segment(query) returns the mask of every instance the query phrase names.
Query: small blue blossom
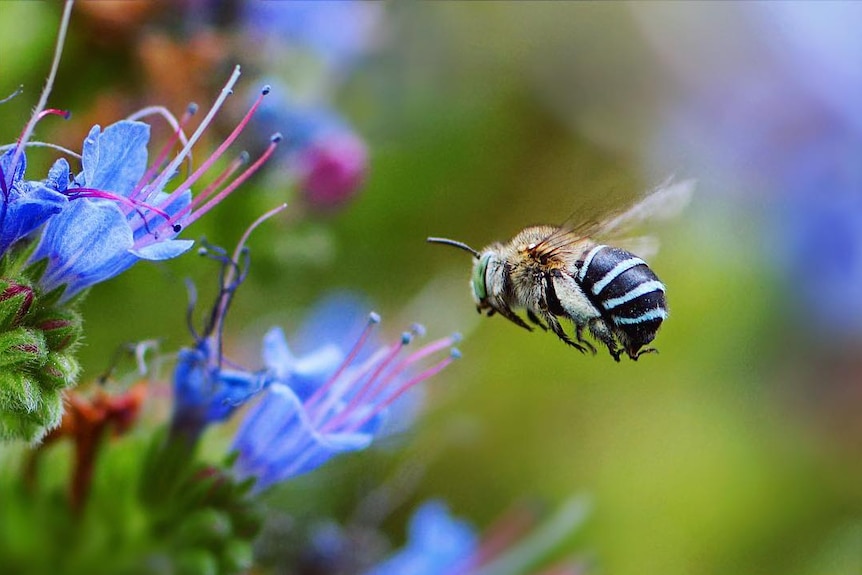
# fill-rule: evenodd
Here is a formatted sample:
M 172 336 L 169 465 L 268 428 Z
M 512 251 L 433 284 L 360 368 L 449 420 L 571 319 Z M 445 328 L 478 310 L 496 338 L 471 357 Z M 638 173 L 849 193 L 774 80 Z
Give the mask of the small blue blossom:
M 420 329 L 405 333 L 398 342 L 376 347 L 369 342 L 379 317 L 372 313 L 355 342 L 348 350 L 336 341 L 319 341 L 317 350 L 299 359 L 292 353 L 280 328 L 272 329 L 264 339 L 264 358 L 272 381 L 244 419 L 234 439 L 234 449 L 240 453 L 235 467 L 241 477 L 257 477 L 256 489 L 262 490 L 273 484 L 315 469 L 339 453 L 364 449 L 379 435 L 391 429 L 386 416 L 406 416 L 407 412 L 396 409 L 402 398 L 418 384 L 441 371 L 458 355 L 456 350 L 417 373 L 413 366 L 428 357 L 450 348 L 458 339 L 454 336 L 438 340 L 404 357 L 402 353 Z
M 445 504 L 438 501 L 428 501 L 417 509 L 410 521 L 407 542 L 403 548 L 384 561 L 365 573 L 364 575 L 439 575 L 447 573 L 457 573 L 456 569 L 468 562 L 478 549 L 479 539 L 474 529 L 467 523 L 451 516 Z
M 85 140 L 81 157 L 82 171 L 63 192 L 72 203 L 68 208 L 50 220 L 30 261 L 47 260 L 47 268 L 41 280 L 43 288 L 50 290 L 65 286 L 63 298 L 68 299 L 85 289 L 122 273 L 140 260 L 160 261 L 173 258 L 187 251 L 193 244 L 192 240 L 175 239 L 178 233 L 215 206 L 251 175 L 273 153 L 280 136 L 274 137 L 263 156 L 231 181 L 231 177 L 248 159 L 243 155 L 232 163 L 216 180 L 193 198 L 191 188 L 234 141 L 268 92 L 266 88 L 241 123 L 211 157 L 170 192 L 165 191 L 166 184 L 175 174 L 237 78 L 237 70 L 211 112 L 192 137 L 187 140 L 182 135 L 182 127 L 195 111 L 193 107 L 179 123 L 173 137 L 148 169 L 149 124 L 133 120 L 123 120 L 103 129 L 95 125 Z M 170 149 L 181 139 L 184 143 L 183 149 L 169 161 Z
M 236 255 L 243 257 L 242 263 L 230 258 L 219 248 L 202 248 L 201 253 L 219 261 L 222 266 L 219 293 L 209 314 L 203 333 L 199 334 L 189 325 L 197 343 L 193 347 L 180 349 L 173 375 L 174 402 L 171 423 L 171 433 L 173 437 L 183 437 L 189 444 L 193 444 L 208 425 L 228 419 L 236 409 L 262 390 L 268 383 L 270 375 L 266 370 L 252 371 L 235 366 L 224 357 L 222 347 L 222 335 L 225 318 L 235 293 L 247 275 L 248 256 L 241 243 Z M 190 291 L 194 304 L 194 289 Z
M 177 433 L 194 440 L 208 424 L 227 420 L 235 410 L 261 390 L 266 384 L 265 374 L 225 367 L 215 347 L 218 342 L 211 338 L 200 341 L 194 348 L 185 348 L 180 350 L 173 376 L 174 388 L 174 403 L 172 419 L 172 429 Z
M 368 571 L 363 575 L 466 575 L 484 573 L 539 573 L 536 569 L 583 524 L 589 515 L 590 503 L 585 497 L 577 496 L 566 500 L 556 512 L 537 524 L 539 518 L 533 509 L 519 504 L 498 518 L 479 538 L 468 524 L 452 517 L 443 502 L 431 501 L 419 507 L 410 521 L 406 546 Z M 553 563 L 540 573 L 566 575 L 581 573 L 581 562 L 569 559 Z
M 61 212 L 66 205 L 67 199 L 62 193 L 68 184 L 68 163 L 64 160 L 58 160 L 49 172 L 49 177 L 43 182 L 27 181 L 23 179 L 26 166 L 26 156 L 19 152 L 17 164 L 13 169 L 11 164 L 16 153 L 16 148 L 12 147 L 0 156 L 0 256 L 6 253 L 14 243 L 30 235 L 52 217 Z
M 246 25 L 253 36 L 305 49 L 319 57 L 329 68 L 341 70 L 348 69 L 372 49 L 381 36 L 380 31 L 385 6 L 375 2 L 356 2 L 349 0 L 324 2 L 312 1 L 269 2 L 249 2 L 244 4 Z

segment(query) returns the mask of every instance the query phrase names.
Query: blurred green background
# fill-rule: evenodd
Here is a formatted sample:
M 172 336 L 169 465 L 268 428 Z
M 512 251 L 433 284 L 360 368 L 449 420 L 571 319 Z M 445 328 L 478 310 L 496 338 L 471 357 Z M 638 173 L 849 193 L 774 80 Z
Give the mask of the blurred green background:
M 355 201 L 334 215 L 318 216 L 298 210 L 264 226 L 252 237 L 253 269 L 227 321 L 231 354 L 254 366 L 258 338 L 275 322 L 293 329 L 316 298 L 336 288 L 368 294 L 392 335 L 414 320 L 425 323 L 432 337 L 455 329 L 464 333 L 463 359 L 431 383 L 429 412 L 389 456 L 427 458 L 428 468 L 412 498 L 443 497 L 458 514 L 486 526 L 513 500 L 529 495 L 552 503 L 578 491 L 590 494 L 595 507 L 589 524 L 570 547 L 590 560 L 596 572 L 619 574 L 778 573 L 798 575 L 862 573 L 862 372 L 859 336 L 810 330 L 793 282 L 783 275 L 764 216 L 783 200 L 758 190 L 757 181 L 692 162 L 683 146 L 653 151 L 663 114 L 687 87 L 671 73 L 644 29 L 669 41 L 704 34 L 704 66 L 734 82 L 733 64 L 763 56 L 750 46 L 736 50 L 745 31 L 739 5 L 682 4 L 451 2 L 386 4 L 382 43 L 343 84 L 334 100 L 367 141 L 372 156 L 368 182 Z M 466 254 L 424 243 L 429 234 L 456 238 L 477 247 L 508 238 L 525 226 L 618 208 L 670 175 L 700 180 L 693 203 L 678 220 L 643 229 L 661 239 L 662 249 L 649 263 L 667 285 L 671 314 L 655 342 L 661 353 L 616 365 L 606 353 L 583 357 L 547 334 L 526 332 L 498 317 L 478 318 L 468 288 L 470 261 Z M 179 114 L 185 102 L 214 96 L 225 74 L 187 75 L 189 63 L 164 66 L 153 54 L 169 41 L 180 55 L 200 56 L 201 34 L 193 37 L 171 19 L 195 14 L 186 7 L 128 1 L 79 3 L 51 105 L 72 110 L 72 120 L 42 122 L 36 139 L 60 139 L 75 148 L 92 123 L 110 123 L 143 105 L 163 102 Z M 106 368 L 113 350 L 123 342 L 159 337 L 166 351 L 187 344 L 185 276 L 195 279 L 205 304 L 214 284 L 215 265 L 191 254 L 163 265 L 144 264 L 91 292 L 86 304 L 85 382 Z M 26 92 L 0 107 L 3 142 L 13 141 L 28 116 L 48 68 L 59 11 L 54 2 L 0 2 L 0 96 L 23 84 Z M 190 236 L 232 247 L 248 224 L 264 210 L 294 197 L 275 174 L 263 174 L 190 230 Z M 359 453 L 287 488 L 301 494 L 340 475 L 374 467 L 375 454 Z M 52 153 L 35 152 L 30 167 L 49 164 Z M 227 61 L 234 43 L 216 41 Z M 253 64 L 243 82 L 259 82 Z M 391 523 L 397 532 L 407 510 Z

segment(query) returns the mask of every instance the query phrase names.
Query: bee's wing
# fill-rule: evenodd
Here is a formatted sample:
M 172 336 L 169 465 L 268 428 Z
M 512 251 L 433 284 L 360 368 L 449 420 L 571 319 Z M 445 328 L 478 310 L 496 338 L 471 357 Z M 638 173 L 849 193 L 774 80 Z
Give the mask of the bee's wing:
M 613 214 L 595 226 L 594 235 L 624 237 L 632 230 L 645 221 L 649 220 L 658 221 L 670 219 L 679 214 L 689 202 L 694 189 L 695 180 L 685 180 L 677 183 L 669 179 L 651 191 L 641 200 L 629 208 L 621 212 Z
M 639 236 L 620 239 L 613 242 L 614 246 L 621 248 L 648 260 L 653 257 L 659 252 L 660 244 L 659 240 L 654 236 Z
M 570 219 L 555 230 L 534 247 L 534 255 L 552 256 L 566 252 L 576 252 L 592 241 L 604 241 L 647 258 L 658 253 L 659 241 L 651 236 L 630 237 L 631 232 L 640 224 L 649 220 L 667 220 L 679 214 L 689 202 L 694 188 L 695 180 L 675 182 L 671 178 L 648 193 L 639 201 L 627 209 L 614 213 L 600 220 L 589 220 L 578 225 L 571 225 Z

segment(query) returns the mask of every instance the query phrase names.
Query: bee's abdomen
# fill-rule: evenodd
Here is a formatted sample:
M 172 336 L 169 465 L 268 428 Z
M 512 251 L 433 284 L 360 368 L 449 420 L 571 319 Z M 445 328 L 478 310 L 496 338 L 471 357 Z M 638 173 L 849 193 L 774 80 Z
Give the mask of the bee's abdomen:
M 586 255 L 576 277 L 586 295 L 602 314 L 627 335 L 632 347 L 636 349 L 650 342 L 667 314 L 665 287 L 644 261 L 628 251 L 599 244 L 591 249 Z

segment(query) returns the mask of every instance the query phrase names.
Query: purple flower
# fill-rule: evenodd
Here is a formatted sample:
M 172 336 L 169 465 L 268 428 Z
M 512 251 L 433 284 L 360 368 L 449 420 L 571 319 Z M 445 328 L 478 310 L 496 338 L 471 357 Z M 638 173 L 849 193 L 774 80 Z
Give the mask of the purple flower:
M 454 569 L 468 560 L 478 549 L 478 536 L 470 525 L 451 516 L 445 504 L 438 501 L 428 501 L 417 509 L 410 521 L 406 545 L 396 553 L 363 575 L 437 575 L 452 573 Z
M 23 179 L 26 166 L 26 159 L 23 153 L 19 154 L 17 164 L 13 170 L 12 163 L 17 148 L 12 147 L 0 156 L 0 256 L 6 253 L 13 244 L 31 234 L 49 219 L 62 211 L 68 201 L 62 193 L 68 183 L 68 164 L 63 160 L 58 160 L 49 172 L 49 177 L 43 182 L 27 181 Z
M 280 89 L 278 95 L 268 100 L 261 108 L 254 121 L 255 125 L 280 131 L 285 137 L 279 154 L 306 204 L 314 210 L 331 210 L 341 206 L 354 197 L 365 183 L 369 160 L 367 146 L 345 119 L 332 109 L 322 106 L 306 106 L 291 98 L 287 89 Z
M 317 349 L 299 359 L 291 351 L 280 329 L 271 330 L 264 339 L 264 356 L 272 381 L 244 419 L 234 441 L 234 449 L 240 453 L 235 467 L 241 477 L 257 477 L 256 490 L 262 490 L 273 484 L 315 469 L 339 453 L 364 449 L 389 428 L 385 423 L 388 415 L 396 420 L 407 412 L 397 412 L 403 396 L 418 384 L 441 371 L 459 355 L 455 349 L 434 363 L 419 370 L 414 369 L 423 360 L 450 348 L 458 338 L 454 336 L 437 340 L 410 354 L 403 352 L 420 330 L 405 333 L 397 342 L 382 346 L 372 345 L 371 339 L 379 317 L 373 313 L 350 348 L 341 345 L 342 334 L 331 340 L 315 337 Z M 355 317 L 355 308 L 346 307 L 344 314 L 326 313 L 332 317 Z M 331 303 L 323 309 L 335 310 L 344 303 Z M 323 334 L 332 330 L 332 326 L 322 325 L 318 327 Z
M 364 142 L 350 130 L 337 130 L 330 132 L 324 132 L 305 149 L 295 157 L 294 162 L 300 190 L 309 206 L 323 210 L 327 210 L 339 207 L 354 196 L 364 183 L 367 171 L 368 153 Z
M 247 159 L 243 154 L 193 198 L 191 188 L 235 140 L 268 91 L 266 88 L 241 123 L 203 164 L 170 192 L 166 191 L 166 186 L 212 118 L 238 77 L 236 71 L 213 108 L 192 136 L 186 140 L 182 129 L 196 109 L 192 107 L 181 121 L 171 120 L 175 127 L 175 134 L 148 169 L 149 125 L 139 121 L 123 120 L 103 129 L 95 125 L 83 143 L 82 172 L 63 193 L 72 201 L 68 208 L 50 220 L 30 261 L 47 260 L 47 268 L 41 279 L 42 286 L 49 291 L 65 285 L 64 299 L 68 299 L 85 289 L 120 274 L 140 260 L 167 260 L 182 254 L 191 247 L 193 241 L 176 239 L 177 234 L 211 209 L 247 179 L 273 152 L 279 137 L 275 137 L 264 155 L 230 181 Z M 183 143 L 182 150 L 171 159 L 170 152 L 178 141 Z

